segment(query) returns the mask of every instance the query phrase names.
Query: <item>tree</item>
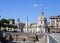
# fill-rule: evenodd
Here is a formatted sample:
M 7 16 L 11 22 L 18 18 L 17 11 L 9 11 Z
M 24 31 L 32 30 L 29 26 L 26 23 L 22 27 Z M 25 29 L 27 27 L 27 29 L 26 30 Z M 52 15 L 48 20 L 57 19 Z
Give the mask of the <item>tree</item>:
M 4 24 L 5 23 L 9 24 L 9 21 L 3 18 L 3 19 L 0 20 L 0 22 Z
M 6 24 L 6 27 L 15 28 L 17 28 L 17 26 L 13 24 Z
M 17 26 L 13 24 L 9 24 L 9 20 L 7 20 L 3 18 L 3 19 L 0 20 L 0 28 L 3 27 L 15 28 L 17 28 Z

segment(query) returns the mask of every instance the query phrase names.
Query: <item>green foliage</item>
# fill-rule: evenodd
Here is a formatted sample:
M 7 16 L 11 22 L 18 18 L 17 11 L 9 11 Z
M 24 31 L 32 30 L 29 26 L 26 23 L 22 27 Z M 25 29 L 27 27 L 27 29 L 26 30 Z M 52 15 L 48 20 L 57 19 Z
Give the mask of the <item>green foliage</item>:
M 0 20 L 0 21 L 3 25 L 5 23 L 9 24 L 9 21 L 3 18 L 3 19 Z
M 6 24 L 6 27 L 15 28 L 17 28 L 17 26 L 13 24 Z
M 17 28 L 17 26 L 13 24 L 9 24 L 9 21 L 5 19 L 1 19 L 0 22 L 0 27 L 6 27 L 13 28 Z

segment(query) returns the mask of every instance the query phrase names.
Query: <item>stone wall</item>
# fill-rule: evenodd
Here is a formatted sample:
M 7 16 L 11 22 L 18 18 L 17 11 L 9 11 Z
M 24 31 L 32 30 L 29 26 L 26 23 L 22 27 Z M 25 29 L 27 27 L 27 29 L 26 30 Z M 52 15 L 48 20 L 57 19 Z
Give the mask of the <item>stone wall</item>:
M 28 33 L 21 33 L 23 34 L 19 33 L 13 33 L 7 32 L 9 33 L 3 33 L 6 35 L 3 37 L 6 37 L 6 40 L 10 40 L 11 42 L 18 43 L 37 43 L 35 42 L 42 43 L 46 43 L 47 42 L 47 38 L 46 35 L 41 34 L 39 35 L 34 34 L 30 33 L 32 34 Z

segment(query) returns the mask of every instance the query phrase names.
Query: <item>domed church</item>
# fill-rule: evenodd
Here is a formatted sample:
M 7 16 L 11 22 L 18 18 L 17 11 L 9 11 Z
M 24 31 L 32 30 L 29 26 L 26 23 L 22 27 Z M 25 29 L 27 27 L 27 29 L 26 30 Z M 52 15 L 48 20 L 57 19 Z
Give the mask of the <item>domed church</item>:
M 28 18 L 26 21 L 26 25 L 25 25 L 23 30 L 25 31 L 23 32 L 31 32 L 34 33 L 32 32 L 38 33 L 36 32 L 40 33 L 44 33 L 48 31 L 45 29 L 47 29 L 46 25 L 47 27 L 47 20 L 45 16 L 44 17 L 44 12 L 41 12 L 40 16 L 38 18 L 36 23 L 33 23 L 29 24 L 28 22 Z

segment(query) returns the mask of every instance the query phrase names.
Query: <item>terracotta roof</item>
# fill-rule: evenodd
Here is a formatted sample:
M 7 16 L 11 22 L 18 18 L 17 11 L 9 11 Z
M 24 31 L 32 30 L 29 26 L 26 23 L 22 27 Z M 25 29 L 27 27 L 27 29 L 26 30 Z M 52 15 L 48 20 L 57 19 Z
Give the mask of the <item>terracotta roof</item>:
M 54 16 L 51 16 L 50 19 L 56 19 L 58 17 Z

